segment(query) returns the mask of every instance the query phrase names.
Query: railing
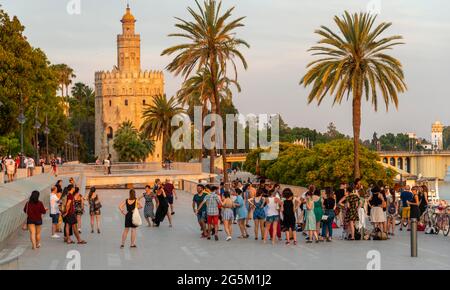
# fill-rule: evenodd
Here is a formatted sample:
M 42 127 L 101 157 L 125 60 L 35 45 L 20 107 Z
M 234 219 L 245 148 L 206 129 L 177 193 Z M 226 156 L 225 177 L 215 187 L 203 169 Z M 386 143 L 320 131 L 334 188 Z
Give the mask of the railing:
M 130 170 L 137 171 L 160 171 L 165 170 L 162 166 L 160 162 L 151 162 L 147 163 L 113 163 L 111 167 L 111 173 Z M 60 173 L 76 172 L 95 173 L 102 173 L 105 171 L 105 167 L 103 165 L 87 164 L 80 164 L 78 165 L 64 165 L 59 168 Z M 201 163 L 183 163 L 175 162 L 170 164 L 170 170 L 176 170 L 189 172 L 198 173 L 202 172 L 202 168 Z
M 402 155 L 412 155 L 410 156 L 419 155 L 450 155 L 450 151 L 448 150 L 440 150 L 436 151 L 377 151 L 378 154 L 383 156 L 386 155 L 390 155 L 388 156 L 395 155 L 393 156 Z

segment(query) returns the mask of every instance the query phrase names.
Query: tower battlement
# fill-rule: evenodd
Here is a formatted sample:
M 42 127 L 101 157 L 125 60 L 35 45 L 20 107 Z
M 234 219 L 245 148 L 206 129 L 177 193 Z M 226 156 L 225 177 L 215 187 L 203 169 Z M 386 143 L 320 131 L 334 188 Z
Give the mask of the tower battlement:
M 111 71 L 99 71 L 95 72 L 95 81 L 98 81 L 110 79 L 116 80 L 127 79 L 145 79 L 164 80 L 164 75 L 162 71 L 152 70 L 148 70 L 137 72 L 121 72 L 117 70 L 113 70 Z

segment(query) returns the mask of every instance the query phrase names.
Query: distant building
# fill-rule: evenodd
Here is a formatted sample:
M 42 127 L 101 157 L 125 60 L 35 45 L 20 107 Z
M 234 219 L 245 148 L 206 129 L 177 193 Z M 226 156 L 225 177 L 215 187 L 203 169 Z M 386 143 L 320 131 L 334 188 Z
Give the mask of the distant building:
M 443 150 L 443 135 L 444 127 L 442 123 L 438 121 L 432 125 L 432 128 L 431 143 L 432 145 L 434 150 Z
M 113 161 L 117 161 L 118 157 L 113 147 L 113 141 L 115 134 L 122 123 L 126 121 L 131 121 L 138 130 L 142 124 L 142 113 L 145 106 L 150 105 L 153 101 L 154 96 L 164 94 L 164 74 L 160 71 L 141 71 L 140 35 L 135 33 L 135 24 L 136 20 L 128 6 L 121 21 L 122 25 L 122 34 L 117 36 L 117 65 L 110 71 L 101 71 L 95 73 L 95 96 L 96 94 L 95 107 L 96 116 L 95 123 L 95 154 L 102 160 L 111 154 Z M 160 162 L 163 158 L 162 153 L 162 144 L 159 139 L 155 144 L 155 150 L 153 154 L 147 158 L 147 161 L 156 161 Z

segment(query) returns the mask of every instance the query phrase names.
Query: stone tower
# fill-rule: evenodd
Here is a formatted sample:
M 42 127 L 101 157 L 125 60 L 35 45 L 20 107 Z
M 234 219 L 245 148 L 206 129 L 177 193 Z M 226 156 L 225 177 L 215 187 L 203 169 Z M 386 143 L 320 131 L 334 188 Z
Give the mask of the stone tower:
M 142 112 L 145 106 L 152 103 L 154 95 L 164 94 L 164 74 L 160 71 L 142 71 L 140 61 L 140 35 L 135 33 L 135 25 L 136 21 L 128 5 L 126 12 L 122 18 L 122 34 L 117 36 L 117 65 L 110 71 L 100 71 L 95 73 L 95 92 L 96 96 L 95 105 L 96 116 L 95 125 L 95 153 L 101 160 L 112 154 L 112 161 L 117 161 L 118 157 L 113 148 L 113 144 L 114 134 L 122 123 L 126 121 L 132 121 L 135 127 L 139 129 L 142 123 Z M 153 162 L 160 162 L 162 159 L 162 145 L 160 141 L 156 141 L 154 154 L 148 157 L 146 161 Z
M 438 121 L 432 125 L 432 134 L 431 141 L 433 148 L 433 150 L 443 150 L 443 135 L 444 127 L 442 123 Z

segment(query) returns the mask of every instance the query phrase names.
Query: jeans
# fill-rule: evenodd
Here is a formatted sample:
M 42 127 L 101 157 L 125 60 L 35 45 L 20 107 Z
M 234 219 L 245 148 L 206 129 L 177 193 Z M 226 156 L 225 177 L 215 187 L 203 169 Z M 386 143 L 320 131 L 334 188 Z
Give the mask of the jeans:
M 334 210 L 332 209 L 326 209 L 324 214 L 328 216 L 328 218 L 326 221 L 322 221 L 322 237 L 326 237 L 326 229 L 328 229 L 330 239 L 332 236 L 333 231 L 332 226 L 335 215 Z

